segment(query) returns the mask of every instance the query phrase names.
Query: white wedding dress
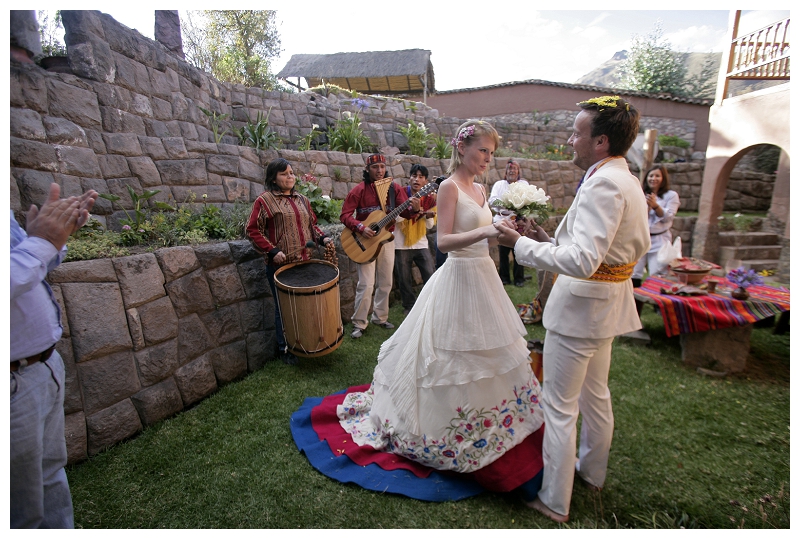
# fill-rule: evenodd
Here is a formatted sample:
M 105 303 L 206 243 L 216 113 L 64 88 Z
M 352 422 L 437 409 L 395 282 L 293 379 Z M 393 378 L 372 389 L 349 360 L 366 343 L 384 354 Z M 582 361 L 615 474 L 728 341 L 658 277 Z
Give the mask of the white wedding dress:
M 413 308 L 399 328 L 381 347 L 369 391 L 348 394 L 336 411 L 341 425 L 359 445 L 369 444 L 377 449 L 395 453 L 437 469 L 471 473 L 491 463 L 543 425 L 543 414 L 540 402 L 540 386 L 530 369 L 525 329 L 502 284 L 489 253 L 488 240 L 483 240 L 468 247 L 450 252 L 444 265 L 436 271 L 421 292 Z M 459 191 L 453 230 L 456 234 L 491 224 L 493 216 L 485 199 L 481 207 L 468 195 Z

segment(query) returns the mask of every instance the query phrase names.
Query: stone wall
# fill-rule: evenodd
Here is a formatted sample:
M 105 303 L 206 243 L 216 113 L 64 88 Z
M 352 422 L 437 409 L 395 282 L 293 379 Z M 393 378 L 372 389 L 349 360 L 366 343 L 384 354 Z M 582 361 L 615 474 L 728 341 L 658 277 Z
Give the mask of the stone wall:
M 65 415 L 69 462 L 78 462 L 201 400 L 221 386 L 257 369 L 275 357 L 274 304 L 264 277 L 264 262 L 246 241 L 160 249 L 156 252 L 120 258 L 64 263 L 47 277 L 62 308 L 63 337 L 56 346 L 66 365 Z

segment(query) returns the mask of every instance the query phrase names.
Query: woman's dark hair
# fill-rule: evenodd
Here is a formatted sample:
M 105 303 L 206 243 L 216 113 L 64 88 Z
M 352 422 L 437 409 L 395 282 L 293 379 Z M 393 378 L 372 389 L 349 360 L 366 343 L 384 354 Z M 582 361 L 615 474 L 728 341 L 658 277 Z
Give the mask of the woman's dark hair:
M 577 103 L 580 108 L 592 114 L 591 123 L 591 138 L 606 135 L 609 141 L 609 156 L 625 156 L 638 135 L 639 127 L 639 112 L 628 102 L 616 96 L 606 96 Z
M 409 176 L 413 176 L 418 172 L 420 172 L 426 179 L 429 177 L 429 173 L 427 167 L 424 166 L 419 164 L 414 164 L 410 170 Z
M 265 188 L 269 190 L 273 190 L 277 189 L 276 178 L 277 180 L 277 173 L 286 171 L 290 164 L 286 159 L 281 158 L 271 161 L 268 165 L 266 171 L 265 184 Z
M 647 177 L 651 172 L 655 170 L 659 170 L 662 176 L 662 180 L 656 195 L 660 197 L 669 190 L 669 177 L 668 173 L 666 169 L 663 165 L 655 165 L 648 169 L 645 175 L 642 183 L 645 194 L 650 194 L 652 191 L 649 186 L 647 181 Z

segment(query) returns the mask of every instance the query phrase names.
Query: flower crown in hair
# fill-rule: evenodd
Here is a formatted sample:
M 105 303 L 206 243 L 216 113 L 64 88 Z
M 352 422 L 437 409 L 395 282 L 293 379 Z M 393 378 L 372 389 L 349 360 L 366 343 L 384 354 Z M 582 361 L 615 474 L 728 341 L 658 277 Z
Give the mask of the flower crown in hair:
M 588 105 L 595 105 L 599 107 L 598 109 L 599 113 L 604 111 L 604 107 L 615 108 L 617 107 L 620 100 L 620 96 L 602 96 L 579 102 L 577 105 L 580 106 L 585 104 Z M 626 111 L 630 111 L 630 105 L 627 103 L 625 103 L 626 107 Z
M 471 136 L 473 136 L 475 132 L 475 125 L 470 125 L 460 130 L 456 137 L 451 140 L 451 146 L 456 147 L 459 142 L 463 141 Z

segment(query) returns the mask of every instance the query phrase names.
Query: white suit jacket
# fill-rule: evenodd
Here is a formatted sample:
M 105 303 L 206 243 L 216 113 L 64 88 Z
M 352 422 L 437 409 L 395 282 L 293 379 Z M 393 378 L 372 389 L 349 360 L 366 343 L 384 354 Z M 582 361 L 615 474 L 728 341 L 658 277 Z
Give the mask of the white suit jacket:
M 543 317 L 543 324 L 546 329 L 568 336 L 582 338 L 608 338 L 642 328 L 636 309 L 631 279 L 620 282 L 607 282 L 587 280 L 597 269 L 601 262 L 612 265 L 636 262 L 649 251 L 650 243 L 647 207 L 640 183 L 630 172 L 624 158 L 610 160 L 583 183 L 567 213 L 557 229 L 551 243 L 535 241 L 525 237 L 520 238 L 515 245 L 515 256 L 520 263 L 559 274 L 547 302 Z

